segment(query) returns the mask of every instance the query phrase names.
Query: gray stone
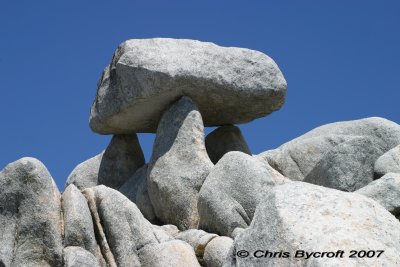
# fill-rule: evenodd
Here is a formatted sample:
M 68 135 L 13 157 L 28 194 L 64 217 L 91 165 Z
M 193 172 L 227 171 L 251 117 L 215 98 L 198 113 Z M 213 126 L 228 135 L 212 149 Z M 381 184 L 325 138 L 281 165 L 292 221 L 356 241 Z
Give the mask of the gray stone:
M 98 243 L 97 246 L 97 247 L 96 251 L 95 256 L 98 262 L 101 267 L 111 267 L 114 265 L 107 265 L 107 263 L 105 259 L 103 253 L 102 255 L 101 247 Z
M 179 229 L 183 230 L 191 228 L 197 228 L 199 219 L 197 208 L 197 201 L 199 192 L 204 180 L 213 166 L 207 154 L 204 143 L 204 129 L 201 116 L 195 103 L 189 97 L 183 97 L 175 103 L 166 111 L 161 120 L 158 128 L 148 172 L 148 191 L 156 216 L 164 223 L 177 225 Z
M 116 190 L 101 185 L 91 188 L 85 189 L 83 193 L 87 199 L 94 219 L 101 221 L 101 229 L 98 228 L 98 235 L 102 240 L 102 251 L 111 252 L 105 257 L 108 264 L 118 266 L 139 266 L 140 262 L 137 254 L 138 250 L 149 244 L 159 244 L 153 232 L 153 227 L 151 223 L 146 220 L 140 212 L 136 205 Z
M 206 179 L 200 191 L 198 203 L 198 207 L 200 218 L 200 223 L 199 227 L 205 231 L 227 236 L 231 236 L 232 232 L 238 227 L 245 228 L 249 226 L 253 217 L 256 208 L 263 194 L 274 186 L 289 181 L 267 164 L 261 161 L 256 158 L 241 152 L 229 152 L 217 163 Z
M 137 169 L 144 165 L 145 162 L 143 153 L 136 134 L 132 134 L 128 135 L 114 135 L 105 151 L 94 157 L 80 164 L 72 171 L 67 180 L 66 187 L 70 184 L 74 184 L 77 188 L 81 190 L 102 184 L 115 189 L 119 188 L 126 180 L 134 174 Z
M 147 173 L 148 165 L 146 164 L 138 169 L 133 176 L 128 179 L 119 189 L 120 192 L 137 205 L 137 206 L 146 219 L 152 222 L 156 222 L 156 218 L 153 207 L 150 200 L 147 187 Z
M 245 250 L 251 253 L 248 258 L 233 257 L 231 262 L 237 266 L 398 266 L 400 262 L 400 224 L 398 220 L 376 202 L 359 194 L 344 192 L 301 182 L 294 182 L 274 187 L 271 191 L 266 194 L 258 207 L 251 225 L 244 232 L 237 236 L 234 242 L 234 252 Z M 301 250 L 309 252 L 336 252 L 340 250 L 344 251 L 343 257 L 328 258 L 324 257 L 307 259 L 294 257 L 297 250 Z M 254 252 L 261 249 L 271 252 L 290 252 L 289 258 L 254 257 Z M 363 257 L 349 258 L 351 250 L 363 250 L 368 251 L 385 250 L 379 257 Z M 258 254 L 264 255 L 265 251 Z
M 123 43 L 117 48 L 110 65 L 106 67 L 99 82 L 96 98 L 92 106 L 90 118 L 90 126 L 93 131 L 104 134 L 112 134 L 147 132 L 154 132 L 165 109 L 180 97 L 185 95 L 190 97 L 198 104 L 206 126 L 243 123 L 266 115 L 280 108 L 284 102 L 286 90 L 286 82 L 280 70 L 273 60 L 261 52 L 241 48 L 229 47 L 221 47 L 211 43 L 180 39 L 155 38 L 154 39 L 129 40 Z
M 62 266 L 62 226 L 60 193 L 50 174 L 44 165 L 36 159 L 32 158 L 24 158 L 9 164 L 0 172 L 0 259 L 0 266 Z
M 102 159 L 100 166 L 98 179 L 100 184 L 116 189 L 120 187 L 126 180 L 134 174 L 137 169 L 144 165 L 145 159 L 136 134 L 132 134 L 128 135 L 114 135 L 110 143 L 104 153 Z
M 64 248 L 63 252 L 64 266 L 67 267 L 100 267 L 100 266 L 95 256 L 81 247 L 74 246 L 71 246 Z
M 159 244 L 153 245 L 149 245 L 145 247 L 139 251 L 139 256 L 141 260 L 141 266 L 144 267 L 201 267 L 197 260 L 194 252 L 191 246 L 184 242 L 179 240 L 171 240 L 173 241 L 166 242 Z
M 64 220 L 64 246 L 68 246 L 81 247 L 90 252 L 94 255 L 96 255 L 97 245 L 95 237 L 93 222 L 89 208 L 86 199 L 78 189 L 72 184 L 67 187 L 67 188 L 62 195 L 62 204 Z
M 112 252 L 105 233 L 97 207 L 97 199 L 95 193 L 95 191 L 91 188 L 82 191 L 88 202 L 88 204 L 93 220 L 94 227 L 98 244 L 97 255 L 102 255 L 97 257 L 102 266 L 113 267 L 117 267 L 116 260 Z M 136 257 L 133 258 L 136 260 Z
M 361 194 L 370 198 L 378 202 L 390 212 L 397 217 L 400 216 L 400 173 L 388 173 L 379 179 L 372 182 L 366 186 L 354 192 Z
M 230 238 L 225 236 L 220 236 L 213 239 L 209 242 L 205 248 L 203 259 L 205 266 L 210 267 L 222 267 L 224 263 L 225 263 L 229 260 L 230 254 L 231 249 L 233 245 L 233 239 Z
M 400 173 L 400 145 L 398 145 L 379 157 L 374 166 L 375 177 L 376 179 L 381 177 L 386 174 L 391 172 L 396 173 Z
M 180 232 L 176 225 L 167 224 L 169 225 L 162 225 L 161 228 L 171 236 L 175 238 L 179 233 Z
M 311 177 L 310 174 L 316 166 L 319 169 L 318 174 L 322 173 L 326 154 L 337 146 L 343 143 L 343 148 L 338 148 L 328 156 L 336 159 L 335 168 L 328 164 L 326 166 L 331 174 L 335 169 L 339 170 L 347 167 L 344 165 L 364 166 L 363 173 L 369 176 L 364 178 L 371 182 L 373 178 L 373 165 L 376 159 L 384 153 L 400 143 L 400 125 L 382 118 L 373 117 L 359 120 L 332 123 L 316 128 L 309 132 L 273 150 L 267 151 L 257 156 L 265 160 L 274 168 L 287 177 L 293 180 L 302 181 L 309 175 L 308 179 L 318 179 L 318 177 Z M 353 156 L 347 156 L 339 157 L 334 155 L 340 151 L 346 151 L 348 146 L 352 148 L 351 152 Z M 353 175 L 357 176 L 358 167 L 346 174 L 345 181 Z M 358 148 L 365 153 L 371 152 L 372 154 L 366 154 L 362 155 L 357 153 Z M 371 144 L 372 148 L 363 148 L 362 146 L 367 143 Z M 349 160 L 354 161 L 362 160 L 360 162 L 348 163 Z M 340 170 L 335 174 L 339 180 Z M 365 159 L 369 162 L 364 164 Z M 361 146 L 357 148 L 357 143 Z
M 155 237 L 159 244 L 160 243 L 167 242 L 172 240 L 175 239 L 169 232 L 165 231 L 165 229 L 160 226 L 156 225 L 153 225 L 152 228 L 153 233 Z
M 234 239 L 246 229 L 244 228 L 238 227 L 234 229 L 231 235 L 232 238 Z
M 66 182 L 65 187 L 66 188 L 71 184 L 75 185 L 78 189 L 82 190 L 88 188 L 98 185 L 98 174 L 101 161 L 104 151 L 99 154 L 77 165 L 68 177 Z
M 153 225 L 144 218 L 135 204 L 119 192 L 110 188 L 101 185 L 91 188 L 85 189 L 83 192 L 88 201 L 91 212 L 97 227 L 97 235 L 100 241 L 101 249 L 108 266 L 176 266 L 198 266 L 194 253 L 189 244 L 177 242 L 159 226 Z
M 251 155 L 250 150 L 241 132 L 240 128 L 233 125 L 225 125 L 216 129 L 212 132 L 206 136 L 205 143 L 208 155 L 215 165 L 222 156 L 228 152 L 233 151 L 239 151 Z
M 199 263 L 203 265 L 203 259 L 204 251 L 208 243 L 213 239 L 219 236 L 217 235 L 208 233 L 202 230 L 192 229 L 188 229 L 190 230 L 183 231 L 178 234 L 177 233 L 176 239 L 178 239 L 184 241 L 190 245 L 191 245 L 199 262 Z
M 304 181 L 315 184 L 344 191 L 352 192 L 364 186 L 373 181 L 373 166 L 376 158 L 384 152 L 379 145 L 375 145 L 372 138 L 362 137 L 355 137 L 353 138 L 341 143 L 334 147 L 325 154 L 316 165 L 312 171 L 304 178 Z

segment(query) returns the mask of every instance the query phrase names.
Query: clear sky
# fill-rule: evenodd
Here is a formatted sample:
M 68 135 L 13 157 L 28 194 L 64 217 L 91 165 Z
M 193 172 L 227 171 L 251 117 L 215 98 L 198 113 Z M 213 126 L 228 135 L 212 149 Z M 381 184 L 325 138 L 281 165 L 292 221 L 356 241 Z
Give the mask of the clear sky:
M 273 148 L 300 135 L 317 126 L 336 121 L 349 120 L 372 116 L 380 116 L 400 123 L 400 1 L 156 1 L 0 1 L 0 169 L 23 156 L 38 157 L 48 168 L 62 190 L 67 176 L 77 164 L 97 154 L 107 146 L 111 136 L 104 136 L 93 133 L 88 126 L 89 110 L 95 95 L 97 82 L 103 69 L 110 61 L 115 48 L 125 39 L 159 37 L 186 38 L 213 42 L 223 46 L 233 46 L 249 48 L 261 51 L 272 57 L 280 67 L 288 83 L 286 103 L 281 110 L 271 115 L 240 126 L 254 155 Z M 140 133 L 139 137 L 147 160 L 150 156 L 154 135 Z

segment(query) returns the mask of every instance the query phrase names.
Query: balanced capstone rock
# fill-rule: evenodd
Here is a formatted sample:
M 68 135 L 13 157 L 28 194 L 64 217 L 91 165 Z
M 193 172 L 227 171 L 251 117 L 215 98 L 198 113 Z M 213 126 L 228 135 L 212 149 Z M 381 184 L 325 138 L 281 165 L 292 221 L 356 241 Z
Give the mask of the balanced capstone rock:
M 126 41 L 117 48 L 110 65 L 106 67 L 99 82 L 96 98 L 91 108 L 90 125 L 93 131 L 103 134 L 112 134 L 146 132 L 155 132 L 160 118 L 169 105 L 174 102 L 182 96 L 189 96 L 198 106 L 206 126 L 245 123 L 264 116 L 277 110 L 283 105 L 286 91 L 286 82 L 276 63 L 268 56 L 260 52 L 243 48 L 229 47 L 222 47 L 212 43 L 181 39 L 155 38 L 157 39 L 135 39 Z

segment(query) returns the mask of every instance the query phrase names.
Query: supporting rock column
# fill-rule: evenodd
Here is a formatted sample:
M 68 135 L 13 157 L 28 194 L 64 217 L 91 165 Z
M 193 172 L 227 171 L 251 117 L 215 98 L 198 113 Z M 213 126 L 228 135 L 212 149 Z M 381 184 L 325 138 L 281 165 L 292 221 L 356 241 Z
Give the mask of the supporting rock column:
M 117 189 L 133 175 L 137 169 L 144 165 L 145 159 L 136 134 L 130 134 L 128 135 L 114 135 L 105 151 L 101 152 L 100 154 L 81 163 L 72 171 L 67 180 L 66 187 L 71 184 L 74 184 L 78 189 L 82 190 L 102 184 L 112 188 Z
M 165 112 L 159 124 L 148 173 L 148 189 L 150 198 L 156 215 L 162 222 L 176 225 L 182 230 L 198 227 L 199 218 L 197 210 L 197 202 L 200 189 L 206 177 L 213 166 L 207 154 L 204 143 L 204 128 L 202 118 L 196 105 L 189 97 L 182 97 Z
M 227 153 L 231 151 L 239 151 L 249 155 L 251 155 L 250 150 L 241 132 L 240 128 L 233 125 L 225 125 L 220 127 L 219 127 L 212 132 L 206 136 L 205 143 L 208 155 L 213 163 L 215 164 Z

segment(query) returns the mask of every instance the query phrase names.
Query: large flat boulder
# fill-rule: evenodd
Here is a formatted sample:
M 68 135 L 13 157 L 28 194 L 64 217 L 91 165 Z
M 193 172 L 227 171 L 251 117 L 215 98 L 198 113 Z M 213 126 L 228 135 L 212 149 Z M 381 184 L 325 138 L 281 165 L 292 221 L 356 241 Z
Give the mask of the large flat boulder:
M 239 266 L 398 266 L 400 262 L 400 222 L 378 203 L 359 194 L 345 192 L 301 182 L 294 182 L 275 187 L 265 195 L 257 209 L 252 224 L 234 239 L 234 253 L 244 256 L 243 249 L 249 253 L 248 257 L 237 256 L 232 258 L 232 262 Z M 353 259 L 349 257 L 352 250 L 358 251 Z M 313 254 L 306 260 L 305 252 Z M 322 252 L 330 252 L 329 257 L 326 253 L 322 256 Z M 378 258 L 379 250 L 383 251 Z M 284 257 L 284 253 L 288 253 L 288 257 Z
M 148 193 L 156 215 L 159 220 L 166 224 L 173 224 L 178 226 L 182 230 L 193 228 L 197 228 L 199 220 L 197 208 L 197 202 L 200 189 L 206 177 L 212 168 L 213 164 L 208 157 L 204 143 L 204 128 L 202 118 L 195 103 L 189 97 L 182 97 L 165 112 L 159 124 L 148 171 Z
M 260 52 L 243 48 L 229 47 L 222 47 L 212 43 L 181 39 L 156 38 L 154 39 L 135 39 L 126 41 L 119 46 L 115 52 L 111 64 L 106 67 L 99 82 L 97 94 L 91 109 L 90 126 L 93 131 L 104 134 L 112 134 L 146 132 L 155 132 L 159 121 L 164 111 L 173 102 L 185 95 L 191 97 L 198 105 L 206 126 L 244 123 L 266 115 L 280 108 L 284 103 L 286 88 L 286 82 L 276 63 L 268 56 Z
M 32 158 L 22 158 L 6 166 L 0 173 L 0 266 L 18 266 L 25 267 L 62 266 L 62 225 L 60 193 L 50 174 L 44 165 L 36 159 Z
M 381 118 L 374 117 L 357 120 L 332 123 L 318 127 L 303 135 L 283 145 L 276 149 L 267 151 L 257 156 L 266 161 L 274 168 L 284 175 L 284 176 L 296 181 L 302 181 L 306 179 L 310 182 L 336 188 L 347 191 L 354 191 L 372 181 L 374 177 L 374 165 L 376 160 L 383 154 L 399 144 L 400 144 L 400 125 L 391 121 Z
M 254 215 L 255 210 L 263 194 L 274 186 L 291 180 L 286 179 L 271 167 L 254 157 L 241 152 L 236 151 L 227 153 L 218 162 L 209 174 L 201 188 L 198 203 L 198 207 L 200 218 L 199 228 L 209 232 L 227 236 L 232 236 L 233 231 L 237 228 L 245 228 L 249 226 Z

